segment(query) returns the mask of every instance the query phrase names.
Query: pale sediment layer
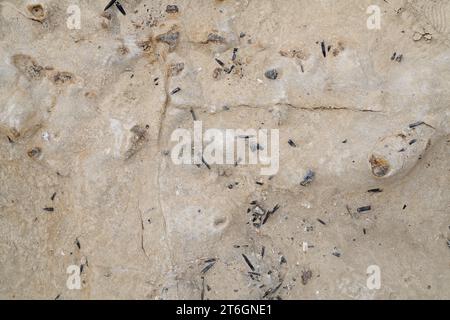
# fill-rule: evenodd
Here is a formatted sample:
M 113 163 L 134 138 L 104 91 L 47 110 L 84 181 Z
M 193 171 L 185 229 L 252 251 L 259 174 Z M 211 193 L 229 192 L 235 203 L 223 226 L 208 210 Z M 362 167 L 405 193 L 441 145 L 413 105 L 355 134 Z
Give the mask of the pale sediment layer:
M 450 1 L 311 1 L 230 0 L 121 1 L 126 17 L 114 5 L 104 13 L 105 1 L 51 1 L 10 1 L 0 3 L 0 298 L 87 299 L 97 298 L 178 299 L 327 299 L 450 298 L 450 121 L 450 41 Z M 261 176 L 261 165 L 175 165 L 171 158 L 171 134 L 181 127 L 193 132 L 194 120 L 202 121 L 203 129 L 279 129 L 280 166 L 277 174 Z M 380 29 L 369 30 L 367 7 L 377 4 L 381 10 Z M 70 290 L 68 266 L 80 266 L 81 289 Z M 369 266 L 379 266 L 382 284 L 377 290 L 367 284 Z M 76 28 L 78 12 L 81 24 Z

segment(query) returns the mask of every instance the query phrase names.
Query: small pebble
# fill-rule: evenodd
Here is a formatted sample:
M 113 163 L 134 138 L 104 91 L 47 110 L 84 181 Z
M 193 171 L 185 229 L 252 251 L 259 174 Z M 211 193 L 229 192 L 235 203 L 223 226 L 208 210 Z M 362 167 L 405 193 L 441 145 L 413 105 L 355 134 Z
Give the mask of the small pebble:
M 167 5 L 166 10 L 167 13 L 178 13 L 179 11 L 178 6 L 176 5 Z
M 276 69 L 272 69 L 265 72 L 265 77 L 269 79 L 273 80 L 277 79 L 278 75 L 278 71 Z

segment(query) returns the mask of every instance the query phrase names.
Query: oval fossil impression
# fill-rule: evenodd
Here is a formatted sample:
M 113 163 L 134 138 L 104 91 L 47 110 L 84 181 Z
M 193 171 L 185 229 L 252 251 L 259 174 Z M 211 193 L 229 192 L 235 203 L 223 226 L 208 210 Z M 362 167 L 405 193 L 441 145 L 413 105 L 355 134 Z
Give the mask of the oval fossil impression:
M 47 17 L 47 13 L 43 5 L 39 4 L 31 4 L 27 6 L 28 11 L 29 11 L 33 18 L 32 19 L 40 22 L 44 21 Z
M 373 148 L 368 160 L 372 174 L 378 178 L 385 178 L 400 174 L 405 174 L 415 166 L 417 162 L 424 154 L 430 143 L 430 138 L 434 130 L 427 128 L 418 129 L 415 128 L 406 131 L 381 138 Z

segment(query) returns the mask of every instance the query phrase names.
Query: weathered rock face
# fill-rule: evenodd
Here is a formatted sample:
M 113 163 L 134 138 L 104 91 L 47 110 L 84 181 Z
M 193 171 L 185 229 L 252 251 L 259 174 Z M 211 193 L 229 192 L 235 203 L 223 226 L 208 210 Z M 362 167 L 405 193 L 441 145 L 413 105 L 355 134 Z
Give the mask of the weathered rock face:
M 450 1 L 402 0 L 378 3 L 382 12 L 380 30 L 367 28 L 369 1 L 299 1 L 121 0 L 126 17 L 114 6 L 103 12 L 106 1 L 86 1 L 41 1 L 3 1 L 0 8 L 0 298 L 88 299 L 93 298 L 181 299 L 276 298 L 450 298 L 450 219 L 450 156 L 450 38 Z M 224 165 L 207 163 L 176 165 L 172 156 L 174 130 L 185 129 L 194 136 L 194 120 L 202 121 L 203 129 L 279 129 L 279 169 L 274 175 L 261 175 L 261 164 L 244 165 L 245 161 Z M 377 291 L 366 285 L 368 267 L 376 265 L 381 271 L 381 286 Z M 243 137 L 253 153 L 269 149 L 270 143 L 251 144 L 251 137 Z M 73 288 L 73 277 L 71 265 L 80 270 L 80 289 Z M 191 154 L 191 146 L 183 151 Z

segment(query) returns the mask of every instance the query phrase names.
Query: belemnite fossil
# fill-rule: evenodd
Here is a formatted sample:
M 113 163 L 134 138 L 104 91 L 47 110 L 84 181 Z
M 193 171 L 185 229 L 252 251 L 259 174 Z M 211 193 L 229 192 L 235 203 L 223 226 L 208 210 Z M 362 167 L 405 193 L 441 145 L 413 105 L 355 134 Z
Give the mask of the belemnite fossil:
M 111 0 L 107 5 L 104 10 L 105 11 L 107 10 L 114 5 L 115 5 L 120 12 L 125 16 L 126 14 L 126 12 L 122 6 L 119 1 L 115 0 Z

